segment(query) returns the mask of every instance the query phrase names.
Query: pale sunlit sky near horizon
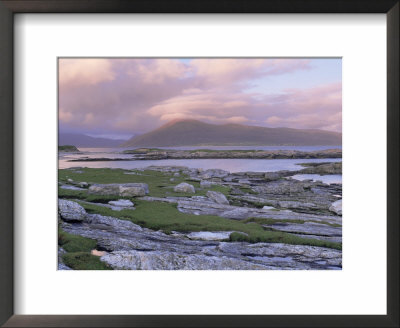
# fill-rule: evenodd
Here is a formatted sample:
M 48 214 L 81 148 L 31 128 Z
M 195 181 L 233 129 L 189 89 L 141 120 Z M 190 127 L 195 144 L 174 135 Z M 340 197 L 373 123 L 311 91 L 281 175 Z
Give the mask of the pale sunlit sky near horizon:
M 235 123 L 268 127 L 283 127 L 320 129 L 341 132 L 342 124 L 342 75 L 341 58 L 314 59 L 284 58 L 270 58 L 266 59 L 254 58 L 205 58 L 185 59 L 149 58 L 145 59 L 127 58 L 104 58 L 88 59 L 64 58 L 59 60 L 59 131 L 77 133 L 116 138 L 127 138 L 134 134 L 144 133 L 152 130 L 172 120 L 181 119 L 195 119 L 215 124 Z

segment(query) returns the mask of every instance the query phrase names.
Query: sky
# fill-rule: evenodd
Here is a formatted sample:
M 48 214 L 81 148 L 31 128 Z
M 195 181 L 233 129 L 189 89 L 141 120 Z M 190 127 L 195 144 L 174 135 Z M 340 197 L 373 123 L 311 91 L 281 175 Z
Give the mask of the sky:
M 215 124 L 235 123 L 268 127 L 286 127 L 306 129 L 320 129 L 341 132 L 342 126 L 342 75 L 341 58 L 310 59 L 300 58 L 124 58 L 60 58 L 59 63 L 59 132 L 82 133 L 94 136 L 116 138 L 128 138 L 135 134 L 146 133 L 172 120 L 193 119 Z

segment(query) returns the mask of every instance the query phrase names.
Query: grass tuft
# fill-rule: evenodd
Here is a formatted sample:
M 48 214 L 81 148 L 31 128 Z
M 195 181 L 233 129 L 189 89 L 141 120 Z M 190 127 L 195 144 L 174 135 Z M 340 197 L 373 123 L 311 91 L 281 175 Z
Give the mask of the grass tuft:
M 90 254 L 86 252 L 76 252 L 72 253 L 67 253 L 62 256 L 64 263 L 69 267 L 75 270 L 113 270 L 107 264 L 101 261 L 99 257 Z
M 97 243 L 95 240 L 87 238 L 77 235 L 70 234 L 64 231 L 60 228 L 59 227 L 58 236 L 58 243 L 65 251 L 70 252 L 90 252 L 91 250 L 96 248 Z

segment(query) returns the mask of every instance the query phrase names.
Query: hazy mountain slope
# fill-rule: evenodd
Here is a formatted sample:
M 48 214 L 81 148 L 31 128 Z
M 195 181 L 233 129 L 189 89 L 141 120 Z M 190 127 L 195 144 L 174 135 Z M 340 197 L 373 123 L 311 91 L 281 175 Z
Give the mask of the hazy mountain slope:
M 207 145 L 308 145 L 341 145 L 341 134 L 333 132 L 320 130 L 303 130 L 287 128 L 270 128 L 250 126 L 235 124 L 217 125 L 209 124 L 194 120 L 186 120 L 184 121 L 170 122 L 157 129 L 142 135 L 134 137 L 122 145 L 125 147 L 165 147 L 184 146 Z
M 59 138 L 58 142 L 59 146 L 66 145 L 73 145 L 77 147 L 118 147 L 123 143 L 127 140 L 100 138 L 96 138 L 88 136 L 83 134 L 63 133 L 59 133 Z

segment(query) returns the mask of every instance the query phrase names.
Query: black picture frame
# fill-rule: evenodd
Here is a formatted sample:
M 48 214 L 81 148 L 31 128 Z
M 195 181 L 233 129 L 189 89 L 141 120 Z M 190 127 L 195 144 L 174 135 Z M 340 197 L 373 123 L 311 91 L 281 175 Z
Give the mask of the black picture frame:
M 15 0 L 0 0 L 0 148 L 2 152 L 0 156 L 0 206 L 1 210 L 0 223 L 0 323 L 6 327 L 197 327 L 201 326 L 244 327 L 399 327 L 399 170 L 399 73 L 399 0 L 393 0 L 205 0 L 199 1 L 177 0 Z M 59 315 L 14 315 L 13 278 L 13 219 L 14 197 L 13 178 L 14 174 L 13 83 L 13 40 L 14 16 L 18 13 L 385 13 L 387 17 L 387 315 L 326 315 L 278 316 L 274 315 L 236 316 L 215 315 L 211 316 L 180 316 L 176 315 L 162 316 L 152 315 L 148 316 L 128 315 L 119 316 Z

